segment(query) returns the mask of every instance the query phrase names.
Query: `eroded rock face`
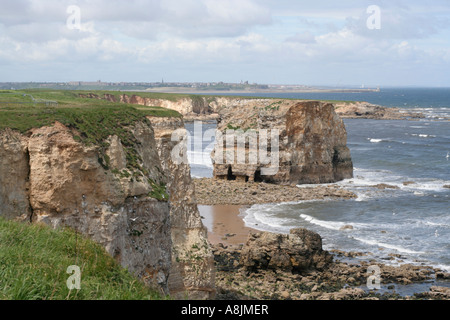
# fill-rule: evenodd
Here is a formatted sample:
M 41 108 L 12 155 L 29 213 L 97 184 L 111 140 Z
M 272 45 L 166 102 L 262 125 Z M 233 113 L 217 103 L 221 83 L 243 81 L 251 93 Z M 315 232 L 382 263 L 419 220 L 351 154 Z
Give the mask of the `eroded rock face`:
M 332 104 L 315 101 L 303 102 L 287 100 L 255 99 L 252 105 L 246 101 L 245 109 L 239 105 L 225 107 L 220 110 L 220 116 L 218 128 L 225 137 L 223 141 L 218 141 L 212 154 L 214 166 L 214 177 L 221 179 L 249 181 L 261 181 L 285 184 L 329 183 L 353 177 L 353 166 L 349 149 L 346 144 L 347 138 L 345 127 L 342 121 L 335 112 Z M 254 145 L 249 138 L 245 146 L 239 145 L 236 138 L 235 143 L 228 144 L 226 136 L 231 129 L 239 135 L 256 135 L 258 143 Z M 251 161 L 249 154 L 257 154 L 257 161 Z M 245 155 L 245 163 L 238 159 L 239 154 Z M 270 136 L 274 133 L 279 140 L 275 140 Z M 260 153 L 268 159 L 264 162 Z M 263 137 L 264 131 L 268 138 Z
M 120 97 L 120 101 L 126 103 L 143 105 L 148 106 L 157 106 L 165 108 L 174 110 L 184 115 L 191 114 L 209 114 L 212 110 L 206 98 L 196 96 L 188 98 L 182 98 L 175 101 L 164 99 L 158 99 L 142 97 L 138 95 L 132 95 L 132 96 L 124 94 Z
M 169 287 L 172 296 L 176 298 L 203 299 L 213 298 L 215 291 L 215 271 L 213 255 L 207 240 L 207 231 L 202 223 L 195 197 L 194 185 L 191 180 L 190 167 L 187 162 L 179 163 L 172 158 L 172 153 L 176 152 L 180 158 L 187 157 L 186 137 L 183 120 L 179 118 L 161 118 L 151 117 L 150 119 L 155 132 L 155 136 L 163 169 L 168 181 L 167 187 L 170 194 L 170 211 L 172 227 L 171 231 L 173 244 L 172 265 L 169 280 Z M 180 133 L 179 138 L 172 141 L 172 135 L 178 129 Z
M 149 176 L 133 179 L 116 174 L 111 170 L 107 170 L 99 163 L 99 148 L 95 146 L 88 147 L 74 140 L 71 131 L 59 122 L 52 127 L 44 127 L 33 130 L 28 141 L 29 165 L 29 193 L 30 205 L 33 210 L 32 221 L 46 223 L 54 227 L 68 226 L 88 236 L 105 247 L 108 252 L 123 266 L 146 282 L 149 286 L 160 289 L 165 293 L 169 293 L 167 285 L 171 261 L 171 236 L 169 202 L 159 201 L 149 196 L 152 186 L 146 177 L 159 182 L 162 178 L 157 169 L 160 164 L 151 127 L 143 123 L 137 124 L 132 131 L 144 150 L 137 150 L 142 159 L 142 167 L 147 169 Z M 112 169 L 122 170 L 125 165 L 123 147 L 118 137 L 109 137 L 109 147 L 105 152 L 110 156 Z
M 119 137 L 111 135 L 106 141 L 106 147 L 88 146 L 73 139 L 75 132 L 58 122 L 52 126 L 34 129 L 26 136 L 10 130 L 0 132 L 0 215 L 9 219 L 28 220 L 49 224 L 54 227 L 68 226 L 99 243 L 123 266 L 142 279 L 150 286 L 180 298 L 204 299 L 213 297 L 215 292 L 213 258 L 207 239 L 206 230 L 201 221 L 196 202 L 188 163 L 179 164 L 172 161 L 171 153 L 179 141 L 171 141 L 172 132 L 185 126 L 180 118 L 153 118 L 156 134 L 149 122 L 138 122 L 130 129 L 137 143 L 132 146 L 139 156 L 140 169 L 131 173 L 127 160 L 127 152 Z
M 29 182 L 29 162 L 27 148 L 28 143 L 26 138 L 18 133 L 7 129 L 0 135 L 0 211 L 1 215 L 9 219 L 24 220 L 30 219 L 31 213 L 28 196 Z
M 247 242 L 241 251 L 240 264 L 245 268 L 252 271 L 260 269 L 268 269 L 288 271 L 301 273 L 310 270 L 321 270 L 331 263 L 333 259 L 331 255 L 326 251 L 322 250 L 322 240 L 319 234 L 309 230 L 300 228 L 291 230 L 289 235 L 278 234 L 267 232 L 262 232 L 250 234 Z

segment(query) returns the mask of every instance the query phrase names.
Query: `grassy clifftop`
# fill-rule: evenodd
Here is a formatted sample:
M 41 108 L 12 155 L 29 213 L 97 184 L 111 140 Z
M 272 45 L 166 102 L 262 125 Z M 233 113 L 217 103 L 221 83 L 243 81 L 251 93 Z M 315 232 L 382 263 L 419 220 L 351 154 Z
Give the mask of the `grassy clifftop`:
M 57 121 L 80 130 L 85 134 L 88 140 L 94 132 L 88 127 L 95 127 L 95 134 L 102 134 L 100 126 L 109 131 L 118 126 L 124 127 L 144 118 L 148 115 L 166 117 L 180 117 L 181 115 L 175 111 L 159 107 L 134 106 L 118 102 L 116 103 L 103 100 L 84 98 L 79 97 L 81 92 L 74 91 L 28 90 L 21 91 L 0 91 L 0 129 L 9 128 L 19 131 L 23 133 L 33 128 L 49 125 Z
M 109 169 L 108 159 L 103 152 L 108 147 L 105 141 L 110 136 L 115 135 L 119 137 L 125 149 L 127 160 L 127 168 L 132 172 L 137 171 L 143 171 L 140 165 L 140 158 L 135 149 L 136 140 L 129 128 L 139 121 L 148 122 L 146 116 L 173 117 L 182 117 L 177 111 L 159 107 L 136 106 L 117 102 L 112 102 L 105 100 L 85 98 L 80 97 L 81 92 L 77 91 L 51 90 L 22 90 L 18 91 L 0 91 L 0 131 L 7 128 L 25 133 L 31 129 L 52 125 L 57 121 L 74 130 L 74 139 L 88 145 L 96 145 L 101 147 L 99 161 L 105 169 Z M 109 92 L 109 94 L 120 94 L 117 92 Z
M 163 298 L 160 294 L 151 290 L 119 265 L 115 261 L 101 246 L 86 238 L 68 229 L 55 230 L 43 225 L 33 225 L 24 223 L 8 221 L 0 217 L 0 300 L 138 300 L 159 299 Z M 80 289 L 68 290 L 67 281 L 72 274 L 67 273 L 67 268 L 72 265 L 80 267 Z

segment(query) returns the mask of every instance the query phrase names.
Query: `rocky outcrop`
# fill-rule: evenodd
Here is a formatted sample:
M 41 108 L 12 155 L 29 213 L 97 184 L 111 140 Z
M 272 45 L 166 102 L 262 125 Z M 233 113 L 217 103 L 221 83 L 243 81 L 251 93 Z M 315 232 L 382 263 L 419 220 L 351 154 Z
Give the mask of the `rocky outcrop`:
M 67 226 L 88 236 L 103 246 L 120 264 L 139 277 L 148 285 L 168 294 L 173 283 L 181 282 L 180 292 L 191 294 L 195 298 L 207 298 L 214 294 L 214 276 L 211 253 L 193 195 L 188 166 L 179 166 L 171 162 L 170 153 L 172 146 L 167 138 L 173 129 L 181 124 L 171 127 L 170 119 L 160 120 L 152 119 L 158 128 L 156 140 L 150 121 L 139 121 L 127 129 L 132 135 L 133 145 L 123 143 L 118 136 L 111 136 L 101 145 L 87 145 L 75 139 L 78 133 L 58 122 L 51 126 L 32 129 L 26 136 L 7 129 L 0 133 L 0 215 L 11 219 L 30 220 L 35 223 L 45 223 L 54 227 Z M 134 153 L 130 159 L 130 147 Z
M 267 232 L 253 232 L 248 235 L 247 242 L 238 248 L 232 246 L 229 248 L 221 244 L 215 246 L 213 250 L 217 267 L 219 271 L 235 272 L 237 271 L 257 273 L 269 270 L 276 272 L 286 272 L 298 274 L 307 274 L 311 272 L 323 270 L 333 262 L 333 256 L 328 252 L 322 249 L 322 239 L 320 235 L 312 231 L 302 228 L 291 229 L 289 234 L 282 234 Z
M 167 285 L 171 263 L 171 247 L 169 203 L 148 196 L 154 190 L 154 182 L 163 183 L 159 159 L 156 150 L 152 127 L 145 123 L 137 123 L 135 127 L 130 129 L 139 143 L 137 151 L 141 158 L 142 168 L 147 170 L 147 175 L 137 174 L 132 178 L 115 174 L 125 168 L 124 151 L 121 142 L 115 137 L 110 137 L 110 143 L 106 152 L 110 157 L 111 170 L 104 169 L 99 160 L 100 148 L 96 146 L 87 146 L 74 140 L 72 130 L 57 122 L 54 126 L 33 129 L 28 138 L 23 137 L 26 144 L 22 152 L 27 153 L 28 168 L 22 171 L 28 174 L 29 183 L 22 206 L 31 208 L 31 220 L 35 223 L 45 223 L 55 227 L 68 226 L 88 236 L 105 247 L 107 251 L 123 266 L 142 279 L 150 286 L 168 293 Z M 7 208 L 2 208 L 1 214 L 8 216 Z
M 222 133 L 223 139 L 217 139 L 212 156 L 214 167 L 214 177 L 221 179 L 249 181 L 263 181 L 281 184 L 302 184 L 335 182 L 353 176 L 353 167 L 349 149 L 346 144 L 347 136 L 344 124 L 335 112 L 332 104 L 315 101 L 303 102 L 288 100 L 275 101 L 271 99 L 264 100 L 256 99 L 250 104 L 246 104 L 245 108 L 238 104 L 220 109 L 220 116 L 218 128 Z
M 431 286 L 429 291 L 411 294 L 412 290 L 423 290 L 437 280 L 450 279 L 450 274 L 428 266 L 407 264 L 396 266 L 379 263 L 375 264 L 380 268 L 381 285 L 382 293 L 367 288 L 368 278 L 372 273 L 369 271 L 375 262 L 369 258 L 363 259 L 365 253 L 357 252 L 334 252 L 332 257 L 330 253 L 322 250 L 320 236 L 312 231 L 302 229 L 292 230 L 290 235 L 281 235 L 266 233 L 250 234 L 246 244 L 237 246 L 231 245 L 227 246 L 221 243 L 212 246 L 217 270 L 216 279 L 217 299 L 258 300 L 264 299 L 279 300 L 318 300 L 411 299 L 421 298 L 432 299 L 449 299 L 449 288 Z M 418 282 L 421 286 L 411 287 L 404 286 Z M 355 255 L 360 258 L 354 260 Z M 347 257 L 340 261 L 343 256 Z
M 172 135 L 176 130 L 180 132 L 179 138 L 183 143 L 187 141 L 183 120 L 179 118 L 163 118 L 151 117 L 151 121 L 154 129 L 157 146 L 163 169 L 168 181 L 167 185 L 170 196 L 170 202 L 171 232 L 173 245 L 172 256 L 172 266 L 169 279 L 169 287 L 172 297 L 195 299 L 208 299 L 213 297 L 215 293 L 215 270 L 213 256 L 207 240 L 207 231 L 202 223 L 195 196 L 194 185 L 191 180 L 189 163 L 178 163 L 173 160 L 172 153 L 176 151 L 181 158 L 187 156 L 187 145 L 182 143 L 177 139 L 172 140 Z
M 420 118 L 424 118 L 424 114 L 398 109 L 400 108 L 390 108 L 372 104 L 367 102 L 339 102 L 335 103 L 336 113 L 342 118 L 363 118 L 367 119 L 388 120 L 416 119 Z
M 324 199 L 348 199 L 357 198 L 356 194 L 337 185 L 327 185 L 307 186 L 300 188 L 296 186 L 281 185 L 266 183 L 227 181 L 210 178 L 194 178 L 197 203 L 203 205 L 249 205 L 267 203 L 296 202 L 298 201 Z
M 319 234 L 303 228 L 292 229 L 288 235 L 266 232 L 262 232 L 250 234 L 248 240 L 241 253 L 240 263 L 245 269 L 253 271 L 260 269 L 267 269 L 280 270 L 300 273 L 312 270 L 321 270 L 331 263 L 333 259 L 331 255 L 326 251 L 322 250 L 322 240 Z

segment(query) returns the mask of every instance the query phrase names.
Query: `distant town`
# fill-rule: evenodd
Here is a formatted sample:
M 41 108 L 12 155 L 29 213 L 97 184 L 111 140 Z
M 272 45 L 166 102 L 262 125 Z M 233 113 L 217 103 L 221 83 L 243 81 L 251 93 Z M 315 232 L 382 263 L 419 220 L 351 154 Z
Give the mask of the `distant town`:
M 104 82 L 100 80 L 94 82 L 90 81 L 49 82 L 0 82 L 0 90 L 44 89 L 75 90 L 100 90 L 123 91 L 176 92 L 182 93 L 223 92 L 321 92 L 369 91 L 379 91 L 379 88 L 365 88 L 364 86 L 348 88 L 326 87 L 299 85 L 286 85 L 249 83 L 248 81 L 241 81 L 238 83 L 212 82 L 165 82 L 163 79 L 159 82 Z

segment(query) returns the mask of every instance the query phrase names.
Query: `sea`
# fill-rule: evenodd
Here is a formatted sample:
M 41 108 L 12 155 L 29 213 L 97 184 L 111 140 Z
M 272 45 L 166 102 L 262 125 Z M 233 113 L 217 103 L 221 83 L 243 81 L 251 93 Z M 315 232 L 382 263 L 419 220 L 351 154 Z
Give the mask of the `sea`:
M 320 200 L 270 204 L 258 204 L 242 210 L 241 215 L 247 227 L 261 230 L 288 234 L 291 228 L 303 227 L 317 232 L 322 236 L 324 250 L 354 251 L 367 253 L 360 259 L 373 259 L 388 264 L 408 263 L 431 266 L 450 272 L 450 189 L 444 186 L 450 185 L 450 88 L 383 88 L 378 92 L 310 93 L 277 93 L 257 94 L 262 97 L 301 99 L 365 101 L 383 106 L 400 108 L 406 111 L 421 112 L 426 116 L 418 120 L 390 120 L 344 119 L 354 168 L 354 178 L 341 181 L 337 184 L 354 192 L 358 197 L 350 200 Z M 187 142 L 192 177 L 212 177 L 212 166 L 209 155 L 214 145 L 213 137 L 200 141 L 194 137 L 215 129 L 215 123 L 204 123 L 199 134 L 199 124 L 187 123 L 186 128 L 192 137 Z M 382 183 L 391 186 L 385 189 L 372 187 Z M 308 186 L 298 185 L 303 188 Z

